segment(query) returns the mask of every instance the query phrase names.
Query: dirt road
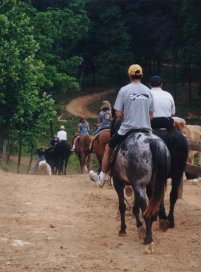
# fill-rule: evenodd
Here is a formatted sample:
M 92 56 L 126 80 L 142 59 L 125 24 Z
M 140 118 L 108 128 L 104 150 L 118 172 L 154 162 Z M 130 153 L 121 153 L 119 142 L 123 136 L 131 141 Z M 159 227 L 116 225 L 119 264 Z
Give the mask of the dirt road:
M 106 186 L 100 190 L 86 175 L 78 175 L 61 177 L 53 176 L 42 176 L 20 175 L 0 173 L 0 253 L 0 272 L 53 272 L 57 271 L 78 272 L 115 272 L 140 272 L 144 271 L 151 272 L 201 272 L 201 186 L 184 183 L 184 193 L 183 200 L 178 201 L 176 209 L 176 228 L 163 233 L 158 228 L 157 221 L 153 227 L 156 254 L 152 255 L 145 255 L 144 246 L 139 240 L 133 219 L 129 211 L 127 215 L 127 237 L 118 237 L 119 223 L 117 196 L 114 189 L 110 189 Z
M 98 100 L 102 97 L 103 97 L 115 91 L 113 90 L 115 89 L 110 89 L 102 92 L 91 95 L 87 95 L 76 98 L 70 101 L 71 102 L 66 105 L 66 110 L 70 113 L 75 116 L 82 116 L 85 118 L 97 118 L 97 114 L 90 112 L 88 108 L 86 107 L 90 104 L 94 102 L 92 101 Z

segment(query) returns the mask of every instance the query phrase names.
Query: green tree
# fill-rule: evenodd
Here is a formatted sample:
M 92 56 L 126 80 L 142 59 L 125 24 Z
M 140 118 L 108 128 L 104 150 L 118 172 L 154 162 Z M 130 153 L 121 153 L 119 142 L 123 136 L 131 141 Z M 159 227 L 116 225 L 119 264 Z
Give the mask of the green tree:
M 85 42 L 81 44 L 84 56 L 86 68 L 90 73 L 92 72 L 94 76 L 94 81 L 97 74 L 100 80 L 99 82 L 103 82 L 108 79 L 117 78 L 121 77 L 122 73 L 125 75 L 125 70 L 129 64 L 133 62 L 133 55 L 132 51 L 130 47 L 130 39 L 121 14 L 120 9 L 117 4 L 115 0 L 106 0 L 100 1 L 97 0 L 93 1 L 89 1 L 87 7 L 88 15 L 90 19 L 91 23 L 89 33 L 87 38 Z
M 201 71 L 201 18 L 200 16 L 201 12 L 201 8 L 200 1 L 198 0 L 184 0 L 183 10 L 185 18 L 184 27 L 183 29 L 184 33 L 184 41 L 183 50 L 184 64 L 189 67 L 188 68 L 189 88 L 189 100 L 191 103 L 191 70 L 190 66 L 193 65 L 195 66 L 197 71 L 199 71 L 195 74 L 200 75 Z M 196 76 L 198 77 L 194 77 L 194 81 L 195 80 L 199 82 L 199 94 L 201 94 L 201 81 L 200 76 Z
M 40 120 L 47 121 L 47 117 L 51 118 L 55 113 L 53 109 L 53 101 L 51 97 L 47 96 L 43 96 L 41 91 L 44 85 L 47 81 L 43 74 L 45 66 L 42 62 L 36 58 L 36 54 L 39 49 L 39 45 L 34 38 L 34 30 L 30 22 L 30 18 L 25 13 L 21 11 L 20 6 L 16 5 L 5 12 L 0 14 L 1 27 L 0 62 L 1 77 L 0 84 L 0 128 L 4 138 L 8 138 L 16 132 L 18 131 L 19 135 L 20 148 L 19 149 L 19 159 L 21 154 L 22 140 L 24 136 L 29 134 L 38 129 L 39 134 Z M 51 105 L 51 107 L 44 109 L 44 103 Z
M 80 67 L 83 63 L 83 59 L 76 49 L 79 41 L 87 34 L 88 28 L 88 18 L 85 9 L 85 0 L 72 0 L 70 1 L 48 1 L 41 3 L 36 1 L 32 1 L 34 5 L 40 11 L 36 11 L 34 16 L 32 14 L 35 31 L 35 37 L 40 45 L 40 48 L 37 54 L 38 58 L 42 60 L 46 65 L 45 72 L 47 78 L 51 78 L 52 84 L 52 91 L 56 92 L 80 88 L 77 80 Z

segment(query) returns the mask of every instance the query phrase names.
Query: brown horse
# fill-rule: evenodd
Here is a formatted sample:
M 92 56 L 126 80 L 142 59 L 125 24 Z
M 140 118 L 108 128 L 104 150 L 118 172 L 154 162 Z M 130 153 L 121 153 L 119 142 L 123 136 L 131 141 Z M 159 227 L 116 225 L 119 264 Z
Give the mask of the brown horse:
M 110 139 L 110 129 L 104 129 L 99 132 L 95 138 L 93 144 L 93 149 L 96 155 L 97 161 L 98 159 L 99 167 L 98 172 L 102 171 L 101 170 L 102 161 L 105 148 L 106 144 L 108 144 Z
M 80 164 L 82 174 L 83 173 L 85 168 L 86 173 L 87 171 L 88 173 L 90 165 L 91 161 L 91 155 L 92 154 L 88 153 L 88 149 L 91 141 L 91 136 L 87 134 L 88 135 L 81 135 L 79 136 L 75 134 L 73 137 L 72 141 L 73 141 L 75 145 L 75 149 L 74 150 L 76 154 L 78 157 Z

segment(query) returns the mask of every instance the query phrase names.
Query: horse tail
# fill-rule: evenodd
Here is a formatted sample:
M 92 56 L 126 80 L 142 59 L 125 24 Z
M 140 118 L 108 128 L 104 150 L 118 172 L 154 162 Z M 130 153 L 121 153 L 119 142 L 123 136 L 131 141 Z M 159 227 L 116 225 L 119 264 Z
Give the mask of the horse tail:
M 167 181 L 170 164 L 170 157 L 169 152 L 165 144 L 162 140 L 158 139 L 152 139 L 150 143 L 150 147 L 152 154 L 153 169 L 152 172 L 152 192 L 150 201 L 148 206 L 143 215 L 149 217 L 147 216 L 152 216 L 156 214 L 159 210 L 161 202 L 164 196 L 165 190 L 167 185 Z

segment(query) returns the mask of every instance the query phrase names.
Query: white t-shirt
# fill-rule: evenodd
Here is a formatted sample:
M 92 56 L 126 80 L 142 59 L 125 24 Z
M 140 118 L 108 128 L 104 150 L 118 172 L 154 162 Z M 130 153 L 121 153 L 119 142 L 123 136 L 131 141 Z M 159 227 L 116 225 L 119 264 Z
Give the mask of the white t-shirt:
M 154 87 L 150 89 L 154 99 L 155 110 L 153 114 L 153 117 L 170 117 L 175 114 L 175 105 L 174 100 L 171 94 L 166 91 L 163 90 L 159 87 Z
M 57 133 L 57 137 L 58 137 L 60 141 L 63 140 L 67 140 L 67 132 L 63 130 L 61 130 Z

